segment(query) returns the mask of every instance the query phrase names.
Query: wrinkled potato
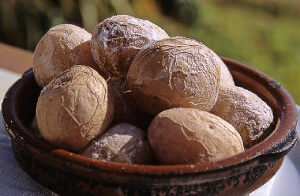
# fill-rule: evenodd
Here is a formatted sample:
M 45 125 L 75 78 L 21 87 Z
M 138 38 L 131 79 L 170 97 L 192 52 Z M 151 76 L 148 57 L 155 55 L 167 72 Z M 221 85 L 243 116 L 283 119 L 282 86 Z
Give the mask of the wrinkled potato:
M 248 148 L 255 144 L 257 140 L 261 137 L 265 130 L 270 126 L 273 121 L 273 116 L 272 109 L 260 98 L 256 94 L 241 87 L 233 86 L 229 86 L 223 87 L 220 90 L 218 101 L 211 112 L 218 116 L 222 118 L 234 126 L 236 130 L 240 133 L 241 137 L 243 138 L 244 146 Z
M 274 117 L 271 108 L 255 94 L 240 87 L 236 87 L 232 76 L 226 65 L 216 53 L 198 41 L 180 36 L 171 37 L 160 27 L 148 21 L 126 15 L 117 15 L 108 18 L 97 24 L 92 35 L 80 27 L 69 24 L 62 24 L 51 28 L 40 40 L 34 52 L 33 65 L 33 71 L 35 79 L 38 85 L 43 88 L 37 102 L 36 115 L 30 126 L 36 137 L 42 137 L 55 146 L 81 154 L 85 156 L 100 160 L 133 164 L 157 164 L 157 160 L 162 164 L 187 164 L 221 160 L 235 155 L 244 151 L 244 147 L 249 148 L 259 142 L 264 132 L 271 126 Z
M 152 121 L 148 130 L 148 138 L 154 152 L 159 162 L 163 164 L 187 164 L 221 160 L 240 153 L 244 151 L 243 142 L 241 137 L 234 127 L 219 117 L 208 112 L 192 108 L 172 108 L 159 113 Z
M 34 135 L 35 137 L 39 138 L 43 138 L 40 132 L 38 127 L 37 122 L 36 116 L 35 115 L 30 125 L 30 129 Z
M 89 67 L 81 65 L 76 65 L 67 70 L 59 77 L 53 80 L 42 90 L 37 102 L 36 113 L 37 125 L 43 137 L 48 141 L 54 145 L 61 148 L 72 151 L 78 151 L 82 149 L 93 139 L 105 131 L 111 122 L 113 117 L 114 107 L 111 96 L 108 90 L 106 81 L 93 69 Z
M 147 137 L 146 132 L 140 129 L 135 126 L 125 123 L 121 123 L 114 126 L 108 130 L 103 134 L 91 142 L 81 153 L 82 155 L 96 159 L 105 161 L 118 162 L 132 164 L 151 164 L 155 163 L 155 158 L 152 150 L 149 144 Z
M 112 124 L 125 123 L 131 124 L 136 126 L 143 130 L 147 129 L 151 121 L 154 117 L 154 115 L 146 112 L 138 107 L 135 100 L 134 99 L 126 81 L 126 79 L 122 78 L 111 78 L 107 81 L 109 90 L 111 91 L 114 99 L 115 107 L 115 113 Z
M 34 76 L 38 85 L 42 87 L 46 86 L 52 79 L 60 75 L 64 71 L 77 64 L 82 64 L 90 66 L 98 71 L 100 70 L 97 65 L 92 56 L 90 42 L 91 38 L 91 34 L 85 30 L 77 26 L 70 24 L 62 24 L 53 27 L 43 36 L 37 45 L 34 52 L 33 61 L 33 70 Z
M 192 39 L 181 37 L 173 37 L 153 42 L 143 47 L 134 59 L 128 73 L 127 78 L 128 84 L 136 101 L 141 108 L 150 113 L 157 113 L 173 107 L 190 107 L 210 111 L 216 102 L 218 97 L 218 93 L 220 84 L 220 66 L 218 62 L 219 57 L 210 49 L 201 43 Z
M 126 77 L 129 67 L 132 61 L 135 56 L 143 46 L 153 41 L 169 37 L 168 34 L 162 29 L 148 20 L 144 20 L 127 15 L 117 15 L 107 18 L 98 24 L 95 28 L 92 37 L 92 53 L 94 58 L 101 70 L 111 77 Z
M 217 58 L 217 61 L 220 67 L 221 67 L 220 80 L 220 86 L 235 86 L 235 83 L 231 74 L 226 64 L 223 62 L 221 58 Z

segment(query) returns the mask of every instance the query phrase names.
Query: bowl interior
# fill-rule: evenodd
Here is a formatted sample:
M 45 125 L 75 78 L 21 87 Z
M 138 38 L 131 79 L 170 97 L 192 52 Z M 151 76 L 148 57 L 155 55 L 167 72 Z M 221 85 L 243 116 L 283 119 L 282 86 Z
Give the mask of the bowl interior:
M 136 173 L 137 171 L 146 174 L 190 173 L 197 171 L 212 171 L 216 169 L 225 168 L 229 169 L 237 165 L 249 162 L 254 161 L 260 157 L 272 157 L 275 159 L 284 156 L 296 143 L 295 130 L 297 119 L 297 114 L 294 101 L 285 89 L 279 84 L 269 77 L 262 73 L 245 65 L 226 58 L 222 58 L 227 65 L 233 76 L 237 86 L 241 86 L 255 93 L 265 101 L 272 108 L 274 115 L 274 122 L 272 128 L 264 136 L 263 140 L 244 152 L 233 157 L 212 163 L 184 165 L 151 166 L 149 165 L 131 165 L 119 163 L 107 163 L 78 155 L 55 147 L 49 144 L 39 137 L 36 136 L 29 127 L 35 115 L 35 110 L 37 99 L 41 90 L 39 86 L 37 85 L 33 76 L 32 70 L 27 71 L 20 80 L 15 83 L 8 91 L 2 105 L 3 117 L 10 134 L 15 138 L 19 137 L 37 149 L 50 154 L 54 157 L 89 167 L 98 168 L 111 171 L 118 172 Z M 283 145 L 278 147 L 279 143 Z

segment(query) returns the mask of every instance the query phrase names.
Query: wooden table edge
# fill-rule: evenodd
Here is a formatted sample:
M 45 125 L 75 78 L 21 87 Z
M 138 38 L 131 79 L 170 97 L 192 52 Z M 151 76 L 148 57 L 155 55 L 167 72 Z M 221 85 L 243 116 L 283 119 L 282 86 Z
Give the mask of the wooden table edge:
M 32 67 L 33 53 L 33 52 L 15 47 L 7 44 L 3 43 L 0 42 L 0 67 L 8 70 L 11 71 L 22 74 L 23 73 L 31 67 Z

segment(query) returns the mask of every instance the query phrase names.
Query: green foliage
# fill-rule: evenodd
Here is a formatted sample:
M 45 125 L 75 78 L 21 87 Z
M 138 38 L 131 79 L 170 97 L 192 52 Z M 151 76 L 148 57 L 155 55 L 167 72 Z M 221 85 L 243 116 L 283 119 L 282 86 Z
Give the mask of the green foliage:
M 298 104 L 300 103 L 300 91 L 297 87 L 300 83 L 300 19 L 289 14 L 282 14 L 276 15 L 272 12 L 266 11 L 263 9 L 253 9 L 254 5 L 249 7 L 238 4 L 217 4 L 211 1 L 201 1 L 199 15 L 197 22 L 190 28 L 186 35 L 204 43 L 220 55 L 228 57 L 252 66 L 257 69 L 265 73 L 283 85 L 292 95 Z
M 300 103 L 300 91 L 298 87 L 300 81 L 300 1 L 290 0 L 285 1 L 275 0 L 240 0 L 191 0 L 187 1 L 179 0 L 124 0 L 120 1 L 116 0 L 3 0 L 0 3 L 0 41 L 33 51 L 37 43 L 45 32 L 52 26 L 63 23 L 71 23 L 86 28 L 90 33 L 99 21 L 114 14 L 130 14 L 142 18 L 150 20 L 165 29 L 171 36 L 178 35 L 190 37 L 202 42 L 214 50 L 217 54 L 231 58 L 254 67 L 270 76 L 283 85 L 291 94 L 299 105 Z

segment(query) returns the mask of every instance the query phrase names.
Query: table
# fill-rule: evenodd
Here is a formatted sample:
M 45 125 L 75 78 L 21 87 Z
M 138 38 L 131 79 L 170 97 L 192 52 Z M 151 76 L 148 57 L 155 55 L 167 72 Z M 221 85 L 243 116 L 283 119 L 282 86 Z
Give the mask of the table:
M 0 67 L 18 73 L 22 73 L 26 70 L 30 68 L 32 65 L 33 54 L 32 52 L 21 49 L 8 45 L 1 43 L 0 44 Z
M 11 144 L 10 139 L 6 132 L 2 122 L 2 117 L 0 120 L 0 173 L 1 177 L 0 184 L 0 195 L 6 196 L 17 195 L 40 196 L 56 195 L 56 194 L 36 182 L 21 169 L 15 159 L 11 148 Z M 16 80 L 20 78 L 22 73 L 30 68 L 32 64 L 33 53 L 31 52 L 1 43 L 0 44 L 0 100 L 1 104 L 4 96 L 4 95 L 7 90 Z
M 5 130 L 1 118 L 0 123 L 0 173 L 1 177 L 0 184 L 0 191 L 1 195 L 31 195 L 35 196 L 50 195 L 57 195 L 36 182 L 25 173 L 18 165 L 13 156 L 10 141 L 10 139 Z M 287 157 L 278 173 L 267 183 L 261 188 L 250 194 L 250 196 L 266 195 L 279 196 L 283 194 L 289 196 L 293 196 L 299 194 L 299 185 L 300 179 L 299 175 L 300 171 L 300 141 L 294 150 Z M 28 51 L 4 44 L 0 43 L 0 99 L 0 104 L 6 91 L 18 78 L 20 78 L 22 73 L 27 70 L 32 66 L 33 53 Z M 296 128 L 300 131 L 300 125 Z M 298 109 L 299 113 L 300 109 Z

